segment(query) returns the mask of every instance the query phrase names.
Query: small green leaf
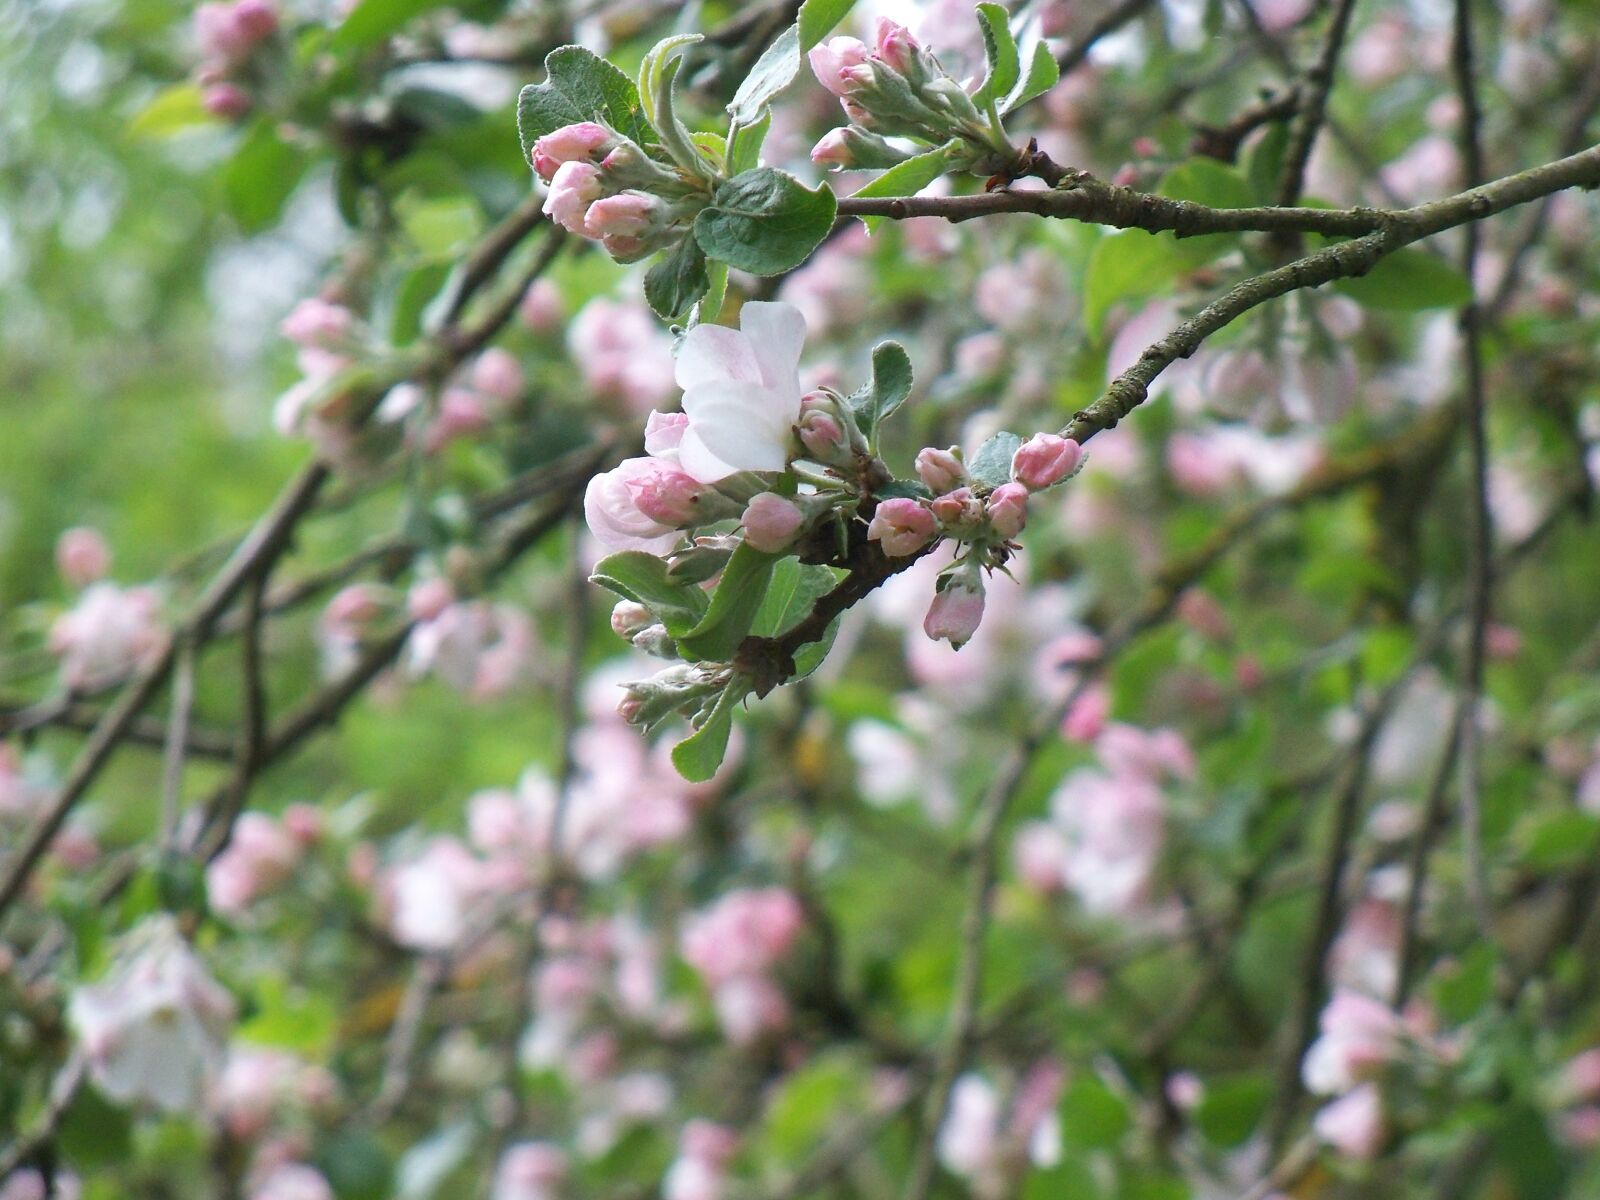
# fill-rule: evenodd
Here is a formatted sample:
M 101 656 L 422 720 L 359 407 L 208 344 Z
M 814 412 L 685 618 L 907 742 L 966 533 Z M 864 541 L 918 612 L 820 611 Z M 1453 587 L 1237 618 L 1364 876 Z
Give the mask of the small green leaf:
M 1081 1073 L 1068 1085 L 1060 1104 L 1063 1141 L 1069 1145 L 1097 1149 L 1109 1149 L 1117 1145 L 1132 1123 L 1126 1103 L 1093 1074 Z
M 130 136 L 138 138 L 160 138 L 193 126 L 215 120 L 203 107 L 199 85 L 189 82 L 168 86 L 158 92 L 129 122 L 127 130 Z
M 246 232 L 258 232 L 274 224 L 306 169 L 307 159 L 304 151 L 279 139 L 277 122 L 264 119 L 257 122 L 221 173 L 221 184 L 227 208 Z
M 639 69 L 637 91 L 643 110 L 647 113 L 655 112 L 657 104 L 657 94 L 661 88 L 666 67 L 673 51 L 703 41 L 703 34 L 680 34 L 665 38 L 655 44 L 642 61 Z
M 608 556 L 596 565 L 590 578 L 594 582 L 626 598 L 647 606 L 675 637 L 687 633 L 694 628 L 706 614 L 709 605 L 704 592 L 692 584 L 674 582 L 667 577 L 668 564 L 659 557 L 640 551 L 626 551 Z
M 977 6 L 988 65 L 988 73 L 984 82 L 971 98 L 981 111 L 988 104 L 1008 94 L 1020 79 L 1020 57 L 1015 39 L 1010 29 L 1008 12 L 999 4 L 983 3 Z
M 726 301 L 728 277 L 728 265 L 723 262 L 710 262 L 707 273 L 709 280 L 708 289 L 696 308 L 694 323 L 715 323 L 720 317 Z
M 1461 307 L 1472 299 L 1472 289 L 1465 275 L 1452 264 L 1421 250 L 1402 249 L 1383 258 L 1364 276 L 1337 280 L 1333 288 L 1368 308 L 1395 311 L 1418 311 L 1430 309 Z
M 665 319 L 671 320 L 683 314 L 704 295 L 709 285 L 705 254 L 693 237 L 685 237 L 675 248 L 649 269 L 644 280 L 645 296 L 652 310 Z
M 852 9 L 855 0 L 806 0 L 800 7 L 797 20 L 798 48 L 801 53 L 808 51 L 823 40 Z
M 872 380 L 847 399 L 856 416 L 857 422 L 870 445 L 876 447 L 881 422 L 899 408 L 909 396 L 913 383 L 913 369 L 908 354 L 899 343 L 887 341 L 875 346 L 872 355 Z
M 732 726 L 734 710 L 748 692 L 736 676 L 719 696 L 710 714 L 700 728 L 673 748 L 671 756 L 674 767 L 684 779 L 690 782 L 704 782 L 712 778 L 724 760 Z
M 1016 452 L 1023 445 L 1023 439 L 1014 433 L 1001 431 L 986 441 L 974 455 L 968 466 L 968 470 L 973 479 L 992 488 L 1001 486 L 1010 481 L 1012 460 Z
M 716 662 L 727 662 L 750 631 L 764 599 L 778 556 L 757 551 L 742 543 L 734 553 L 723 573 L 705 613 L 695 626 L 677 637 L 680 651 L 686 659 Z
M 1227 1148 L 1242 1144 L 1254 1129 L 1270 1101 L 1270 1086 L 1266 1080 L 1256 1074 L 1208 1081 L 1202 1098 L 1195 1111 L 1195 1123 L 1205 1137 L 1215 1145 Z
M 1043 40 L 1034 43 L 1029 60 L 1029 65 L 1026 74 L 1004 102 L 1001 113 L 1009 113 L 1050 90 L 1060 79 L 1060 70 L 1058 61 Z
M 1273 203 L 1278 180 L 1281 176 L 1289 138 L 1289 126 L 1287 121 L 1277 121 L 1272 124 L 1247 155 L 1245 173 L 1257 202 L 1265 204 Z
M 911 157 L 886 170 L 855 193 L 855 197 L 894 197 L 914 195 L 943 175 L 947 167 L 949 152 L 956 143 L 951 143 Z M 863 217 L 869 233 L 874 232 L 884 219 L 880 217 Z
M 758 166 L 760 153 L 771 124 L 771 110 L 763 110 L 757 120 L 747 125 L 735 123 L 731 129 L 731 136 L 726 151 L 726 168 L 729 176 L 741 174 Z
M 451 0 L 360 0 L 334 33 L 331 44 L 335 50 L 349 50 L 363 48 L 382 40 L 401 29 L 413 19 L 435 8 L 443 7 Z
M 602 122 L 639 144 L 654 141 L 654 132 L 644 114 L 643 105 L 633 81 L 614 66 L 580 46 L 568 45 L 552 50 L 545 60 L 547 79 L 542 83 L 523 87 L 518 99 L 518 126 L 524 158 L 530 154 L 535 140 L 563 126 L 588 121 Z
M 1600 844 L 1600 818 L 1591 813 L 1574 809 L 1532 815 L 1517 828 L 1515 839 L 1521 851 L 1520 857 L 1523 865 L 1535 872 L 1546 873 L 1576 866 L 1591 857 L 1596 846 Z
M 764 637 L 780 636 L 809 616 L 817 600 L 833 589 L 839 577 L 833 569 L 823 565 L 803 564 L 793 558 L 783 558 L 776 565 L 762 604 L 751 627 L 751 634 Z
M 727 109 L 736 126 L 753 126 L 768 107 L 770 101 L 793 81 L 799 72 L 801 55 L 798 26 L 788 26 L 764 51 L 740 86 Z
M 1255 194 L 1248 180 L 1233 168 L 1213 158 L 1195 157 L 1176 166 L 1164 176 L 1158 190 L 1160 195 L 1177 200 L 1183 200 L 1216 208 L 1241 208 L 1253 206 L 1256 202 Z
M 765 276 L 776 275 L 800 265 L 831 230 L 838 204 L 826 184 L 811 191 L 789 174 L 770 167 L 746 171 L 718 187 L 709 206 L 699 213 L 694 224 L 694 235 L 707 255 L 738 269 Z

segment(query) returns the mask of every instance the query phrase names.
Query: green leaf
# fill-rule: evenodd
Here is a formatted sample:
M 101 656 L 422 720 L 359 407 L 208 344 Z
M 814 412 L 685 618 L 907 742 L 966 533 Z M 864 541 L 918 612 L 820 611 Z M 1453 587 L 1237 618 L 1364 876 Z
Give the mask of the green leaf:
M 968 470 L 973 479 L 992 488 L 1001 486 L 1011 480 L 1011 463 L 1016 452 L 1023 444 L 1023 439 L 1014 433 L 1001 431 L 990 438 L 979 448 L 968 465 Z
M 712 778 L 723 762 L 731 732 L 734 709 L 748 692 L 736 679 L 719 696 L 709 716 L 700 728 L 673 748 L 671 756 L 674 767 L 685 780 L 692 782 L 704 782 Z
M 908 354 L 899 343 L 888 341 L 876 345 L 872 354 L 872 380 L 847 399 L 856 416 L 857 422 L 870 445 L 875 448 L 881 422 L 899 408 L 909 396 L 913 383 L 913 369 Z
M 125 1167 L 133 1155 L 132 1116 L 127 1110 L 112 1103 L 95 1086 L 80 1087 L 69 1102 L 53 1140 L 54 1147 L 79 1169 L 116 1165 Z
M 836 572 L 825 565 L 803 564 L 793 558 L 784 558 L 777 563 L 762 604 L 751 627 L 752 634 L 764 637 L 775 637 L 787 632 L 810 614 L 817 600 L 832 590 L 838 579 Z
M 1060 71 L 1058 60 L 1042 40 L 1033 45 L 1026 74 L 1004 102 L 1001 113 L 1009 113 L 1050 90 L 1059 81 Z
M 707 270 L 709 281 L 707 292 L 696 307 L 695 323 L 715 323 L 721 315 L 726 300 L 728 277 L 728 265 L 722 262 L 711 262 Z
M 644 280 L 645 296 L 652 310 L 665 319 L 671 320 L 686 312 L 707 290 L 709 283 L 704 252 L 692 237 L 684 237 L 675 248 L 649 269 Z
M 317 1147 L 314 1159 L 340 1200 L 382 1200 L 393 1195 L 394 1168 L 382 1145 L 372 1134 L 364 1132 L 336 1132 Z
M 796 27 L 798 36 L 798 50 L 803 54 L 822 41 L 849 12 L 854 4 L 854 0 L 805 0 L 799 10 Z
M 705 594 L 697 585 L 672 582 L 667 576 L 668 564 L 657 556 L 640 551 L 625 551 L 608 556 L 596 565 L 590 577 L 592 581 L 628 599 L 647 606 L 675 638 L 694 629 L 706 614 L 709 604 Z
M 854 197 L 894 197 L 914 195 L 944 174 L 947 167 L 949 153 L 956 143 L 952 142 L 906 159 L 885 171 L 855 193 Z M 885 220 L 880 217 L 863 217 L 863 221 L 870 234 Z
M 1383 258 L 1364 276 L 1339 280 L 1333 283 L 1333 288 L 1368 308 L 1395 311 L 1418 311 L 1430 309 L 1461 307 L 1472 299 L 1472 288 L 1464 274 L 1453 265 L 1429 253 L 1415 249 L 1402 249 Z
M 1208 1140 L 1221 1147 L 1234 1147 L 1244 1142 L 1256 1126 L 1270 1101 L 1270 1086 L 1263 1077 L 1253 1075 L 1208 1081 L 1203 1097 L 1195 1111 L 1195 1124 Z
M 1077 1158 L 1068 1158 L 1046 1170 L 1029 1171 L 1019 1200 L 1097 1200 L 1105 1194 L 1086 1163 Z
M 1160 195 L 1177 200 L 1183 200 L 1216 208 L 1237 208 L 1252 207 L 1256 202 L 1255 194 L 1248 180 L 1233 168 L 1213 158 L 1196 157 L 1174 167 L 1163 178 L 1158 190 Z
M 161 138 L 190 127 L 215 120 L 203 107 L 199 85 L 190 82 L 168 86 L 158 92 L 129 122 L 127 129 L 129 135 L 136 138 Z
M 977 7 L 988 66 L 988 73 L 984 82 L 971 98 L 981 111 L 988 104 L 1009 93 L 1020 79 L 1020 58 L 1015 39 L 1010 29 L 1008 12 L 1001 6 L 993 3 L 981 3 Z
M 793 81 L 799 72 L 801 63 L 800 36 L 798 26 L 789 26 L 766 48 L 736 92 L 727 109 L 735 126 L 753 126 L 768 108 L 770 101 Z
M 1571 809 L 1531 816 L 1517 828 L 1516 837 L 1522 863 L 1535 872 L 1545 873 L 1573 867 L 1590 858 L 1600 839 L 1600 817 L 1581 810 Z
M 422 333 L 424 313 L 451 276 L 451 264 L 446 261 L 428 261 L 405 273 L 395 290 L 389 305 L 387 326 L 391 343 L 399 348 L 411 344 Z
M 822 637 L 801 647 L 794 655 L 795 671 L 786 682 L 793 683 L 806 678 L 816 671 L 825 660 L 835 641 L 842 618 L 842 614 L 829 624 Z
M 426 257 L 453 257 L 465 249 L 483 229 L 484 221 L 482 210 L 474 198 L 464 194 L 428 199 L 409 191 L 395 203 L 395 213 L 401 227 L 419 252 Z
M 771 124 L 771 110 L 763 110 L 758 119 L 751 124 L 736 124 L 732 126 L 730 139 L 726 151 L 726 169 L 730 176 L 741 174 L 758 166 L 760 153 Z
M 1115 1147 L 1131 1126 L 1131 1119 L 1126 1103 L 1097 1077 L 1088 1073 L 1079 1073 L 1068 1086 L 1060 1102 L 1063 1141 L 1068 1145 L 1098 1149 L 1107 1149 Z
M 837 206 L 833 192 L 824 184 L 811 191 L 789 174 L 770 167 L 746 171 L 718 187 L 709 206 L 700 212 L 694 222 L 694 235 L 707 255 L 738 269 L 765 276 L 776 275 L 800 265 L 832 229 Z
M 680 651 L 689 660 L 726 662 L 749 633 L 765 596 L 778 556 L 756 551 L 747 544 L 741 544 L 729 560 L 705 613 L 695 626 L 677 637 Z
M 1274 201 L 1278 180 L 1281 176 L 1290 133 L 1287 120 L 1273 123 L 1256 143 L 1247 156 L 1245 173 L 1257 202 L 1267 204 Z
M 255 124 L 221 173 L 221 185 L 227 209 L 247 233 L 259 232 L 275 223 L 303 174 L 307 164 L 306 156 L 301 150 L 280 140 L 276 121 L 262 119 Z
M 523 87 L 518 100 L 518 127 L 524 158 L 528 158 L 535 140 L 566 125 L 588 121 L 602 122 L 641 145 L 654 140 L 654 132 L 645 116 L 642 102 L 634 83 L 619 69 L 580 46 L 568 45 L 552 50 L 545 60 L 547 79 L 542 83 Z
M 453 0 L 360 0 L 334 33 L 331 44 L 335 50 L 349 50 L 362 48 L 380 41 L 398 31 L 415 18 L 433 9 L 443 7 Z
M 643 111 L 648 114 L 656 112 L 660 91 L 664 82 L 665 71 L 674 51 L 702 41 L 703 34 L 680 34 L 665 38 L 655 44 L 642 61 L 638 73 L 637 91 Z

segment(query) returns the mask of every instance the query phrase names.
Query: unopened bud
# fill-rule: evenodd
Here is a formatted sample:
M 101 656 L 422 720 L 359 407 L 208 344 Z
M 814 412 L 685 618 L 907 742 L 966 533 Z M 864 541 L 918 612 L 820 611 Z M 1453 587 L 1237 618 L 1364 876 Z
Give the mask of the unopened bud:
M 1050 487 L 1068 477 L 1077 469 L 1083 459 L 1083 448 L 1077 441 L 1048 433 L 1038 433 L 1016 451 L 1013 457 L 1011 471 L 1013 479 L 1033 491 Z
M 916 455 L 915 470 L 920 480 L 937 496 L 962 486 L 967 482 L 967 472 L 956 448 L 942 450 L 927 446 Z
M 924 632 L 933 640 L 948 640 L 954 649 L 959 649 L 970 640 L 979 627 L 983 615 L 985 598 L 981 580 L 974 572 L 951 578 L 945 589 L 936 593 L 924 620 Z
M 1008 483 L 995 490 L 988 498 L 986 512 L 991 528 L 1003 539 L 1010 540 L 1019 534 L 1026 523 L 1028 491 L 1022 484 Z
M 763 492 L 750 500 L 740 521 L 745 531 L 745 540 L 753 549 L 766 553 L 780 553 L 790 547 L 805 524 L 805 512 L 791 500 L 770 492 Z
M 645 605 L 629 600 L 622 600 L 615 605 L 611 614 L 610 622 L 613 632 L 622 639 L 631 641 L 636 633 L 655 623 L 654 614 Z

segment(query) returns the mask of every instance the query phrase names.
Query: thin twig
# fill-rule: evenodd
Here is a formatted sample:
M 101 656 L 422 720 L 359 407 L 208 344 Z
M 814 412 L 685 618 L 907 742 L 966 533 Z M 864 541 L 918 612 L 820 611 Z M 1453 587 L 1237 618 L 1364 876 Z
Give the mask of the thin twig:
M 189 736 L 188 732 L 194 701 L 197 649 L 193 644 L 186 644 L 180 652 L 175 673 L 167 740 L 164 752 L 159 846 L 164 851 L 174 847 L 180 816 L 181 790 Z
M 1291 127 L 1275 201 L 1284 206 L 1296 204 L 1302 195 L 1306 168 L 1318 133 L 1322 126 L 1339 59 L 1343 51 L 1355 0 L 1336 0 L 1327 35 L 1317 60 L 1307 72 L 1300 109 Z

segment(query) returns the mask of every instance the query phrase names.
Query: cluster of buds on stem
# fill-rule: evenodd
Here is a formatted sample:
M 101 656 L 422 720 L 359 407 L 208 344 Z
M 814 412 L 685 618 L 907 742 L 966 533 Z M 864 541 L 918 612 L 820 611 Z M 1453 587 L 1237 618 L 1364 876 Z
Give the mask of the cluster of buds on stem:
M 709 196 L 705 180 L 675 164 L 661 162 L 642 147 L 603 124 L 591 121 L 564 126 L 536 140 L 530 152 L 530 165 L 550 188 L 542 210 L 569 232 L 601 243 L 614 260 L 630 263 L 679 242 Z
M 820 84 L 839 98 L 850 124 L 828 132 L 812 151 L 813 162 L 840 168 L 881 168 L 891 166 L 918 151 L 906 152 L 890 142 L 889 138 L 908 138 L 920 143 L 918 150 L 957 142 L 950 165 L 991 174 L 1016 158 L 992 103 L 981 110 L 970 95 L 904 27 L 887 18 L 878 18 L 873 46 L 848 36 L 835 37 L 811 49 L 808 59 Z
M 214 116 L 235 120 L 246 115 L 254 105 L 254 74 L 253 59 L 278 29 L 278 15 L 270 0 L 236 0 L 232 3 L 220 2 L 203 3 L 194 11 L 194 30 L 203 61 L 196 73 L 196 82 L 200 85 L 202 106 Z

